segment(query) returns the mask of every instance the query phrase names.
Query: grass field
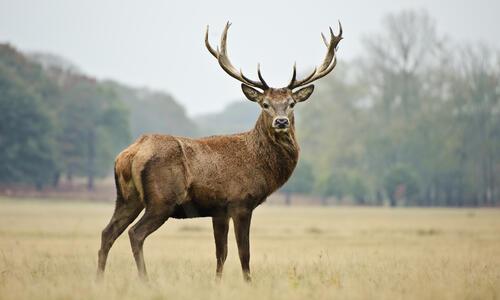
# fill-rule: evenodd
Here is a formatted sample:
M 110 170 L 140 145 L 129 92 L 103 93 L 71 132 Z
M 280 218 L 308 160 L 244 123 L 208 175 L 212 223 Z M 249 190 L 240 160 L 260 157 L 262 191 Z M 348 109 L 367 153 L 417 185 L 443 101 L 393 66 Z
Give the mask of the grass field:
M 94 281 L 100 233 L 111 215 L 114 205 L 107 204 L 0 199 L 0 299 L 246 299 L 375 299 L 500 299 L 500 209 L 415 209 L 294 207 L 264 206 L 256 209 L 252 223 L 251 238 L 253 284 L 245 284 L 242 279 L 233 232 L 229 237 L 229 254 L 222 282 L 215 281 L 215 253 L 210 219 L 170 220 L 145 241 L 145 257 L 151 279 L 148 284 L 139 283 L 126 233 L 122 235 L 111 250 L 104 281 L 100 284 Z

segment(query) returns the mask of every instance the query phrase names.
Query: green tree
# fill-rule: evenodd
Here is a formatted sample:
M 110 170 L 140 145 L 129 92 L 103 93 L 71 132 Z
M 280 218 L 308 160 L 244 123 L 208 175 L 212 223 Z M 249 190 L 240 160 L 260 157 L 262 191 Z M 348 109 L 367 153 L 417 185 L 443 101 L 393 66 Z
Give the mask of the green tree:
M 329 175 L 324 178 L 317 183 L 318 187 L 317 186 L 317 191 L 321 197 L 323 206 L 327 204 L 327 198 L 332 196 L 341 201 L 343 197 L 347 194 L 348 190 L 348 179 L 345 173 L 336 171 L 334 171 Z
M 293 193 L 298 193 L 305 194 L 310 192 L 313 186 L 314 182 L 314 176 L 311 165 L 307 161 L 301 160 L 298 164 L 291 177 L 287 182 L 280 190 L 285 194 L 285 203 L 290 206 L 291 202 L 291 197 Z
M 198 134 L 198 129 L 196 124 L 188 117 L 184 108 L 173 97 L 166 93 L 153 91 L 143 88 L 131 88 L 115 82 L 105 82 L 104 86 L 114 91 L 117 98 L 124 103 L 130 115 L 129 120 L 131 136 L 135 139 L 144 133 L 159 133 L 184 136 L 194 136 Z
M 410 167 L 402 165 L 396 165 L 389 169 L 383 180 L 384 184 L 385 191 L 390 201 L 390 206 L 395 207 L 399 199 L 405 201 L 405 204 L 409 204 L 414 203 L 419 192 L 419 186 L 417 174 L 413 171 Z
M 44 105 L 43 99 L 12 70 L 4 64 L 0 64 L 0 159 L 2 167 L 0 173 L 0 182 L 7 183 L 25 183 L 34 184 L 39 188 L 50 182 L 57 168 L 55 157 L 56 149 L 54 124 L 50 114 Z
M 356 204 L 361 205 L 365 204 L 366 202 L 366 198 L 368 193 L 368 189 L 365 183 L 361 177 L 356 175 L 352 175 L 349 179 L 349 193 L 353 198 Z
M 454 78 L 451 91 L 452 96 L 449 104 L 453 110 L 455 135 L 458 141 L 454 145 L 453 150 L 457 158 L 457 179 L 456 187 L 461 204 L 472 205 L 494 205 L 496 201 L 500 201 L 500 84 L 500 53 L 482 44 L 478 45 L 464 47 L 458 51 L 453 74 Z
M 114 156 L 130 141 L 130 135 L 128 119 L 128 111 L 123 104 L 116 96 L 112 89 L 84 76 L 62 72 L 58 74 L 62 92 L 63 104 L 60 114 L 62 129 L 59 139 L 64 170 L 70 180 L 74 175 L 86 176 L 88 189 L 93 189 L 95 177 L 102 177 L 111 173 Z

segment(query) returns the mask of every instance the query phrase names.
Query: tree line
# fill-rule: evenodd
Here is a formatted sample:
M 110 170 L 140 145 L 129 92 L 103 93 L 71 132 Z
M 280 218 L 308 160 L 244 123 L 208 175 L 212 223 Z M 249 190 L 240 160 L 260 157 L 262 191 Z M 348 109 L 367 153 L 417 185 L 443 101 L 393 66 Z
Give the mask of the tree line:
M 167 132 L 172 134 L 191 135 L 196 134 L 195 124 L 186 116 L 184 109 L 168 94 L 150 91 L 143 88 L 133 88 L 110 81 L 100 81 L 85 75 L 62 59 L 51 55 L 25 55 L 6 43 L 0 46 L 0 185 L 36 186 L 39 190 L 46 186 L 58 186 L 62 176 L 71 183 L 75 177 L 86 177 L 88 190 L 94 189 L 95 178 L 110 176 L 115 156 L 135 138 L 145 132 Z
M 315 194 L 324 199 L 331 197 L 348 200 L 358 204 L 373 204 L 443 206 L 491 206 L 500 204 L 500 51 L 478 42 L 455 42 L 438 33 L 434 20 L 424 11 L 404 11 L 384 18 L 383 32 L 371 34 L 364 39 L 364 52 L 355 60 L 338 64 L 334 75 L 325 80 L 315 98 L 298 110 L 299 139 L 302 146 L 303 159 L 290 183 L 285 187 L 284 191 Z
M 479 206 L 498 206 L 500 202 L 500 51 L 483 43 L 468 41 L 454 41 L 439 33 L 433 19 L 424 11 L 403 11 L 385 17 L 380 31 L 367 35 L 363 42 L 363 53 L 351 61 L 342 60 L 342 49 L 338 49 L 340 61 L 333 74 L 319 82 L 320 87 L 314 97 L 296 109 L 301 159 L 291 179 L 282 189 L 290 203 L 293 194 L 306 194 L 318 197 L 326 205 L 332 200 L 364 205 Z M 62 175 L 71 181 L 73 177 L 86 177 L 88 187 L 92 189 L 95 178 L 111 174 L 114 156 L 137 136 L 145 132 L 159 132 L 178 135 L 197 136 L 206 134 L 239 132 L 254 125 L 258 111 L 255 106 L 242 100 L 216 115 L 207 114 L 194 121 L 188 118 L 183 108 L 168 94 L 126 86 L 117 82 L 96 80 L 53 59 L 30 57 L 5 44 L 0 44 L 0 181 L 0 185 L 20 184 L 33 185 L 39 188 L 49 185 L 57 185 Z

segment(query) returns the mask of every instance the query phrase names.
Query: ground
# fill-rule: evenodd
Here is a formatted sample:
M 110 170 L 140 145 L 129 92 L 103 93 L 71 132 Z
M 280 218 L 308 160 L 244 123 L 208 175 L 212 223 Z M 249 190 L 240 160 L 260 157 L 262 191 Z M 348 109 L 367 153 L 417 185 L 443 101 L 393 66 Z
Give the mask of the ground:
M 233 232 L 229 237 L 229 254 L 222 282 L 215 281 L 215 253 L 210 219 L 170 220 L 145 242 L 145 257 L 151 279 L 147 285 L 139 281 L 129 245 L 127 234 L 123 234 L 111 250 L 103 283 L 94 282 L 100 234 L 112 213 L 113 205 L 95 203 L 12 199 L 2 198 L 0 202 L 0 299 L 219 299 L 493 299 L 500 299 L 500 209 L 451 209 L 308 207 L 289 207 L 265 205 L 256 210 L 252 221 L 251 238 L 253 284 L 245 284 L 242 279 Z

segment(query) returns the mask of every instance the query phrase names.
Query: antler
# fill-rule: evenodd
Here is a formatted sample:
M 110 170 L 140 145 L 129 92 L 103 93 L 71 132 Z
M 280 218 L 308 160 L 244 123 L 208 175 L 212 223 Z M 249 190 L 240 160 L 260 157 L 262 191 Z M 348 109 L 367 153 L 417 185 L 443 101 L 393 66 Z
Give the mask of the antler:
M 258 76 L 260 81 L 255 81 L 246 77 L 242 72 L 240 68 L 239 72 L 232 64 L 227 54 L 227 33 L 231 23 L 227 22 L 223 32 L 221 36 L 220 51 L 218 46 L 217 50 L 213 49 L 210 44 L 208 39 L 209 29 L 208 24 L 205 35 L 205 44 L 208 50 L 218 61 L 223 70 L 232 77 L 248 85 L 259 88 L 263 90 L 269 89 L 269 87 L 263 78 L 260 69 L 260 64 L 258 64 Z
M 323 77 L 332 71 L 335 67 L 337 62 L 336 55 L 336 50 L 340 41 L 343 37 L 342 38 L 343 29 L 339 20 L 339 33 L 336 37 L 331 27 L 330 28 L 330 41 L 328 42 L 322 32 L 321 35 L 323 40 L 328 50 L 322 64 L 314 69 L 313 72 L 301 80 L 296 80 L 296 64 L 294 64 L 292 78 L 287 88 L 292 89 L 308 84 L 318 79 Z

